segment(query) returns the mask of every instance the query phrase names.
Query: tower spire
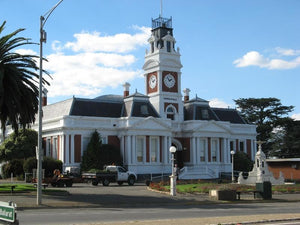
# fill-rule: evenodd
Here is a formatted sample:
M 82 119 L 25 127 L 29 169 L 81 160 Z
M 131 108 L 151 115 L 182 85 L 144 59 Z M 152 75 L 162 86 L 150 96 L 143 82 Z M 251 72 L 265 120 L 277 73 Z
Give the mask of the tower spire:
M 163 17 L 163 0 L 161 0 L 160 3 L 160 17 Z

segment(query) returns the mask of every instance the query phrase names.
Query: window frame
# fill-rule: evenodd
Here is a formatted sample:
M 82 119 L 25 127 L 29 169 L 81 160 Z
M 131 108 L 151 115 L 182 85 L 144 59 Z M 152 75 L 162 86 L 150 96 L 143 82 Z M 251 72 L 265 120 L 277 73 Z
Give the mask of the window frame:
M 160 149 L 159 137 L 157 136 L 151 136 L 149 139 L 149 150 L 150 150 L 149 152 L 150 158 L 149 162 L 152 163 L 159 163 L 160 159 L 159 157 L 160 157 L 159 151 Z M 153 145 L 152 140 L 156 140 L 155 146 L 157 147 L 154 149 L 153 150 Z M 156 157 L 154 161 L 152 159 L 152 153 L 155 152 L 155 157 Z
M 145 160 L 146 156 L 146 137 L 144 136 L 136 136 L 136 141 L 135 148 L 136 152 L 135 150 L 136 155 L 135 159 L 137 163 L 145 163 L 146 159 Z M 139 151 L 138 144 L 139 140 L 143 141 L 141 143 L 141 151 Z M 138 160 L 139 154 L 137 153 L 142 153 L 141 157 L 142 157 L 141 161 Z

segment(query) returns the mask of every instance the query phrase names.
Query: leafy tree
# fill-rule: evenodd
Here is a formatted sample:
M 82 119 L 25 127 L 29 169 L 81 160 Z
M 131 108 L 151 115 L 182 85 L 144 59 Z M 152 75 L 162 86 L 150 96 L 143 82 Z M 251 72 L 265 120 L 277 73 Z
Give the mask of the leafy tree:
M 293 110 L 294 106 L 283 106 L 278 98 L 241 98 L 240 99 L 234 100 L 243 117 L 249 122 L 257 125 L 257 131 L 258 135 L 256 139 L 267 142 L 263 145 L 263 149 L 267 156 L 271 149 L 272 143 L 270 142 L 271 134 L 274 128 L 283 126 L 287 121 L 292 120 L 286 115 Z
M 286 158 L 291 157 L 291 158 L 300 157 L 300 121 L 291 121 L 287 122 L 285 127 L 284 128 L 285 133 L 284 134 L 282 146 L 279 156 L 282 157 Z
M 120 150 L 117 148 L 111 145 L 106 144 L 102 144 L 100 135 L 96 130 L 92 135 L 89 143 L 86 150 L 83 155 L 82 159 L 81 168 L 82 171 L 88 171 L 92 169 L 98 169 L 102 170 L 105 165 L 112 165 L 110 164 L 121 165 L 122 163 L 122 158 L 120 154 Z
M 21 129 L 17 135 L 15 132 L 10 135 L 0 146 L 0 162 L 3 161 L 9 161 L 13 159 L 25 159 L 36 155 L 36 149 L 38 136 L 37 132 L 31 129 Z
M 0 120 L 3 137 L 5 140 L 5 132 L 7 123 L 9 122 L 16 133 L 18 132 L 19 124 L 25 129 L 29 124 L 34 123 L 36 114 L 38 110 L 38 100 L 39 92 L 36 80 L 40 77 L 37 72 L 38 68 L 35 59 L 39 57 L 37 56 L 26 54 L 20 54 L 16 52 L 16 48 L 27 46 L 35 43 L 29 41 L 29 39 L 22 37 L 17 37 L 15 36 L 25 29 L 19 29 L 9 34 L 0 37 Z M 0 26 L 0 36 L 4 28 L 6 22 L 3 22 Z M 43 82 L 48 84 L 44 79 Z M 45 70 L 44 72 L 48 74 Z
M 97 131 L 94 131 L 92 134 L 90 141 L 88 144 L 87 148 L 84 152 L 82 157 L 81 168 L 82 171 L 87 171 L 93 168 L 95 168 L 93 169 L 99 168 L 100 150 L 102 143 L 100 135 Z
M 247 172 L 252 170 L 253 168 L 253 162 L 246 153 L 245 153 L 241 151 L 237 151 L 234 155 L 234 170 L 236 171 L 240 171 Z

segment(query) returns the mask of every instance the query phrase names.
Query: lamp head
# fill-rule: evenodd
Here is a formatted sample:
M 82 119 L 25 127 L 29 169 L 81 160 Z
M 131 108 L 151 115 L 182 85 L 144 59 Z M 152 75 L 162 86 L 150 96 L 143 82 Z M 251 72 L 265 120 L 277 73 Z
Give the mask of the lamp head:
M 172 146 L 171 146 L 169 150 L 173 155 L 176 151 L 177 150 L 176 147 Z
M 232 150 L 230 153 L 232 154 L 230 155 L 234 155 L 235 153 L 236 152 Z

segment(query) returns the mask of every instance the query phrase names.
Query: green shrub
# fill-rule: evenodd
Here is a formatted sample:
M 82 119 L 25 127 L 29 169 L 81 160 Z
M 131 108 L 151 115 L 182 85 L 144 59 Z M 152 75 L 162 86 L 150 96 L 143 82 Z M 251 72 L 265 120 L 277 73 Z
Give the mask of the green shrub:
M 23 165 L 24 172 L 28 173 L 32 173 L 34 168 L 35 170 L 37 167 L 37 159 L 35 157 L 31 157 L 31 158 L 26 159 Z
M 7 163 L 2 166 L 2 171 L 4 178 L 8 178 L 11 177 L 11 173 L 13 173 L 13 176 L 18 176 L 23 175 L 24 171 L 23 168 L 23 164 L 24 160 L 18 159 L 14 159 Z

